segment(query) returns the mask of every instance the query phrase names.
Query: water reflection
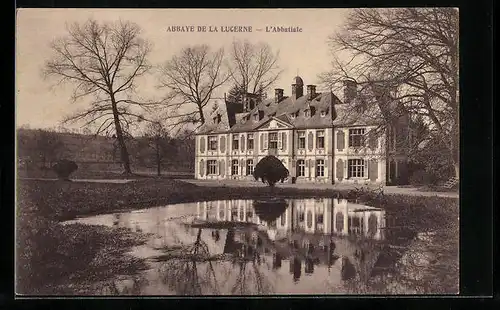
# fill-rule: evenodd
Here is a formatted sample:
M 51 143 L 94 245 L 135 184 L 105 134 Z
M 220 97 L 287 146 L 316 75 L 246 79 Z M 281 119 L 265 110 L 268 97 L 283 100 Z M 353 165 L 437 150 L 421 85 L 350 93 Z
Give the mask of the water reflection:
M 366 284 L 374 272 L 387 243 L 386 223 L 389 218 L 384 210 L 336 199 L 291 199 L 272 201 L 232 200 L 194 203 L 155 208 L 133 212 L 87 218 L 78 221 L 91 224 L 102 224 L 127 228 L 152 235 L 147 245 L 135 249 L 132 254 L 149 259 L 152 268 L 143 274 L 139 289 L 136 283 L 133 289 L 136 294 L 185 295 L 229 294 L 245 295 L 258 294 L 325 294 L 344 293 L 345 283 L 354 281 L 360 285 Z

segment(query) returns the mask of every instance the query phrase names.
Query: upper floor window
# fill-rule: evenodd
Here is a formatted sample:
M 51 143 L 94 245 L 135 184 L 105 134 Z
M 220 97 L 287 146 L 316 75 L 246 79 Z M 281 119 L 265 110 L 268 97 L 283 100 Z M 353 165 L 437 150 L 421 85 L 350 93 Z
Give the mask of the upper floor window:
M 316 146 L 319 149 L 324 149 L 325 145 L 325 141 L 324 132 L 322 129 L 321 131 L 317 131 L 316 136 L 317 137 Z
M 248 133 L 247 136 L 247 149 L 249 150 L 253 150 L 254 148 L 254 138 L 253 133 Z
M 208 149 L 212 151 L 213 151 L 217 150 L 217 136 L 209 136 L 208 139 Z
M 276 132 L 272 132 L 270 133 L 269 134 L 269 149 L 277 149 L 278 147 L 278 133 Z
M 359 147 L 363 146 L 364 142 L 365 129 L 363 128 L 359 128 L 355 129 L 349 129 L 349 147 Z
M 324 175 L 324 173 L 325 163 L 323 159 L 319 159 L 317 160 L 316 161 L 316 176 L 319 177 L 323 177 Z
M 306 143 L 306 135 L 305 131 L 302 131 L 298 132 L 298 148 L 301 149 L 305 149 Z
M 232 139 L 232 149 L 234 150 L 238 150 L 239 148 L 239 141 L 238 134 L 233 134 Z

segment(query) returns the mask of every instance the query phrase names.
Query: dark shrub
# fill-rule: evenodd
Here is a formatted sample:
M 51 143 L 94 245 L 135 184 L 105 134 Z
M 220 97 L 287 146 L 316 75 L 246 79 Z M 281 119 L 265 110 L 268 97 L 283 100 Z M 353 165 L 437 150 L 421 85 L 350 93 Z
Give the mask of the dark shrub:
M 267 183 L 268 185 L 272 187 L 279 181 L 283 181 L 290 175 L 288 170 L 279 159 L 272 155 L 268 155 L 258 162 L 255 168 L 253 175 L 256 181 L 257 180 L 261 179 L 263 183 Z
M 59 178 L 64 179 L 69 179 L 70 174 L 74 172 L 78 169 L 78 165 L 73 161 L 67 160 L 61 160 L 52 166 L 53 171 L 55 171 Z
M 438 179 L 435 175 L 431 173 L 424 170 L 416 170 L 410 177 L 409 181 L 411 185 L 419 185 L 417 186 L 424 185 L 434 185 L 437 183 Z

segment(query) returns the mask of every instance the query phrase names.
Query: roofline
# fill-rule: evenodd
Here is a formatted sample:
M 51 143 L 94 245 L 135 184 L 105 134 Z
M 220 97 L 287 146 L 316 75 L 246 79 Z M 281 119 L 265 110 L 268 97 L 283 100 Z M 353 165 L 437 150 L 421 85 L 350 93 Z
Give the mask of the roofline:
M 270 129 L 266 131 L 275 131 L 294 130 L 315 129 L 338 128 L 363 127 L 372 126 L 376 126 L 383 125 L 383 121 L 379 123 L 363 124 L 339 124 L 333 125 L 311 126 L 294 126 L 287 128 L 282 128 Z M 195 133 L 195 136 L 202 135 L 206 135 L 227 134 L 236 133 L 253 132 L 257 132 L 265 130 L 252 129 L 250 130 L 235 130 L 219 131 L 200 133 Z

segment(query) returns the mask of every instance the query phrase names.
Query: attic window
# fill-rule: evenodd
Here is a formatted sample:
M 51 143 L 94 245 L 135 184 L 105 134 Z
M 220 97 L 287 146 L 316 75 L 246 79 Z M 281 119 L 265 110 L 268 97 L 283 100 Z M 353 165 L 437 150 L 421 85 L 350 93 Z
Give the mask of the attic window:
M 296 115 L 297 114 L 294 113 L 290 114 L 291 119 L 295 119 Z
M 327 113 L 327 111 L 326 110 L 322 110 L 320 113 L 321 117 L 325 117 Z
M 308 109 L 307 108 L 304 112 L 305 117 L 310 117 L 310 110 Z
M 313 106 L 310 107 L 311 115 L 312 116 L 314 116 L 316 112 L 316 108 Z

